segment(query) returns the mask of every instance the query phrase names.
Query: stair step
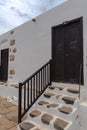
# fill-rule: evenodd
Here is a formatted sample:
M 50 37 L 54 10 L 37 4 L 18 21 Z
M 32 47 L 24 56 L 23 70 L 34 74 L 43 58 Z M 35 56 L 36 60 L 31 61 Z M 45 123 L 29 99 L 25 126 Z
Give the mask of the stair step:
M 45 113 L 46 114 L 43 114 L 42 118 L 41 116 L 41 121 L 45 124 L 49 125 L 51 120 L 53 119 L 53 116 L 49 114 Z
M 41 105 L 46 105 L 50 103 L 46 101 L 45 101 L 39 101 L 38 104 Z
M 72 88 L 68 88 L 67 91 L 72 93 L 77 94 L 79 93 L 79 89 Z
M 54 108 L 58 106 L 58 104 L 54 103 L 53 103 L 46 106 L 49 108 L 51 107 Z
M 37 110 L 33 110 L 30 114 L 31 117 L 37 117 L 41 115 L 42 113 L 41 112 Z
M 23 122 L 19 124 L 19 126 L 21 129 L 22 130 L 29 130 L 35 127 L 36 126 L 32 123 L 28 122 Z
M 72 104 L 73 106 L 75 99 L 76 101 L 76 98 L 65 96 L 63 98 L 62 96 L 62 101 L 63 99 L 65 103 L 68 104 Z
M 54 90 L 52 89 L 58 88 L 59 90 L 63 90 L 65 88 L 61 86 L 49 86 L 49 89 Z
M 73 110 L 71 107 L 63 106 L 57 109 L 59 110 L 59 111 L 66 114 L 70 114 Z
M 61 119 L 57 118 L 55 122 L 54 123 L 54 128 L 57 130 L 64 130 L 67 125 L 69 125 L 69 123 Z
M 56 95 L 52 93 L 44 93 L 44 95 L 46 98 L 50 98 L 51 97 Z

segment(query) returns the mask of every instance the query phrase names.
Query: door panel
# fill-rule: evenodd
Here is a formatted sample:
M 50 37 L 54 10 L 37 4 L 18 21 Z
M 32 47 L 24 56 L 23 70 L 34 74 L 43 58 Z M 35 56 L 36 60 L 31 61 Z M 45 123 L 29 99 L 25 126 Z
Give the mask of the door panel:
M 63 80 L 64 78 L 64 36 L 63 38 L 64 34 L 64 28 L 59 28 L 55 30 L 54 35 L 54 40 L 56 44 L 54 44 L 55 53 L 54 54 L 54 64 L 53 64 L 55 69 L 54 70 L 53 75 L 55 82 L 58 78 L 58 80 Z
M 9 49 L 3 49 L 5 50 L 1 50 L 1 81 L 7 81 L 8 79 L 8 61 Z
M 79 79 L 79 74 L 80 66 L 83 62 L 83 49 L 82 32 L 81 34 L 82 29 L 82 25 L 81 23 L 82 19 L 81 18 L 71 21 L 64 25 L 65 24 L 61 25 L 58 26 L 54 27 L 53 26 L 52 33 L 53 34 L 52 37 L 53 37 L 52 42 L 52 76 L 53 74 L 52 79 L 53 81 L 57 81 L 71 83 L 77 83 L 78 85 Z M 83 79 L 83 75 L 82 73 L 82 77 Z

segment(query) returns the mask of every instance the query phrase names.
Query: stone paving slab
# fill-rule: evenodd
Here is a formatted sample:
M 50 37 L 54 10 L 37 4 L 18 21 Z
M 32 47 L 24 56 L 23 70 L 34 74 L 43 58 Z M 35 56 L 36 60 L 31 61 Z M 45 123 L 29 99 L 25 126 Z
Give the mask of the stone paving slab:
M 29 122 L 22 122 L 24 123 L 20 123 L 19 125 L 22 130 L 29 130 L 33 128 L 34 126 L 35 128 L 35 125 Z
M 61 119 L 57 118 L 55 122 L 54 123 L 54 128 L 57 130 L 64 130 L 65 128 L 69 123 Z
M 0 130 L 17 130 L 17 129 L 18 119 L 17 121 L 18 117 L 18 107 L 15 105 L 9 102 L 4 98 L 0 96 Z
M 32 117 L 37 117 L 41 115 L 41 112 L 37 110 L 33 110 L 30 114 L 31 117 L 34 118 Z
M 45 114 L 41 117 L 41 121 L 45 124 L 49 125 L 51 120 L 53 119 L 53 116 L 52 115 L 45 113 L 47 114 Z

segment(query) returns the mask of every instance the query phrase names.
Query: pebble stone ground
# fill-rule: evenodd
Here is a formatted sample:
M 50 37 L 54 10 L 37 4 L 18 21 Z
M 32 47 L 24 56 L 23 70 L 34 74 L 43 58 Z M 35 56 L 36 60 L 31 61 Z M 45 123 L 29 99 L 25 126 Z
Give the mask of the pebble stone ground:
M 18 107 L 15 105 L 9 102 L 4 98 L 0 96 L 0 130 L 17 130 L 18 118 Z

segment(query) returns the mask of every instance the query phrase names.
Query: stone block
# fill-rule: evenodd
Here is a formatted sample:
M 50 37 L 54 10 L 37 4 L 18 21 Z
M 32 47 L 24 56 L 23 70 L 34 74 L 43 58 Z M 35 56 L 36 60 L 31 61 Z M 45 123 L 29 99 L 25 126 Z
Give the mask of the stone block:
M 49 125 L 51 120 L 53 119 L 53 116 L 48 114 L 44 114 L 41 118 L 41 121 L 45 124 Z
M 73 106 L 75 99 L 76 101 L 76 98 L 65 96 L 63 98 L 62 96 L 62 101 L 63 99 L 65 103 L 68 104 L 72 104 Z
M 20 124 L 19 125 L 21 129 L 22 130 L 28 130 L 32 129 L 35 125 L 29 122 L 24 122 Z
M 73 110 L 71 107 L 65 106 L 61 106 L 63 107 L 58 108 L 59 111 L 66 114 L 70 114 Z
M 13 30 L 10 32 L 11 36 L 14 32 L 14 30 Z
M 69 123 L 61 119 L 57 118 L 55 122 L 54 123 L 54 128 L 57 130 L 64 130 L 65 128 Z
M 78 94 L 79 93 L 79 89 L 73 88 L 68 88 L 67 91 L 71 93 Z
M 15 70 L 10 70 L 10 75 L 14 75 L 15 74 Z
M 15 40 L 11 40 L 10 43 L 11 46 L 15 45 Z
M 30 115 L 32 117 L 37 117 L 41 115 L 41 112 L 37 110 L 35 110 L 31 112 Z
M 46 101 L 45 101 L 39 101 L 38 104 L 41 105 L 46 105 L 50 103 Z
M 10 55 L 10 61 L 14 61 L 15 57 L 14 55 Z
M 17 49 L 15 47 L 13 50 L 13 53 L 16 53 L 17 51 Z
M 55 108 L 59 105 L 57 104 L 53 103 L 46 106 L 49 108 L 53 107 L 51 108 Z
M 47 98 L 49 98 L 55 95 L 56 94 L 50 93 L 44 93 L 44 96 Z

